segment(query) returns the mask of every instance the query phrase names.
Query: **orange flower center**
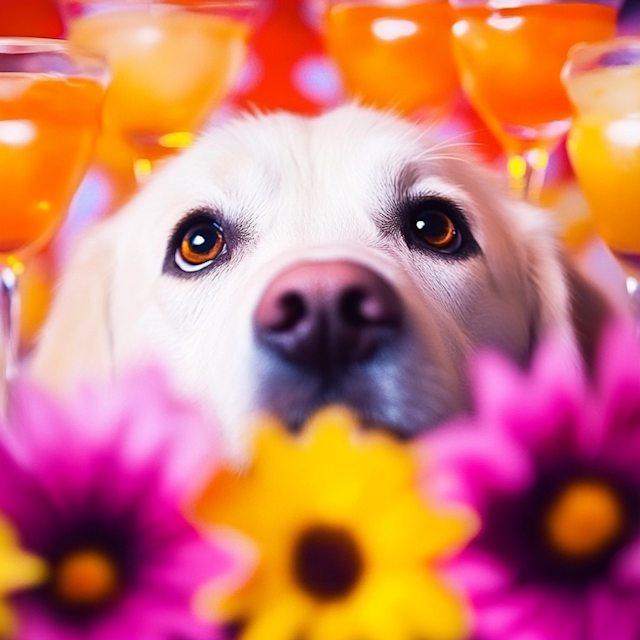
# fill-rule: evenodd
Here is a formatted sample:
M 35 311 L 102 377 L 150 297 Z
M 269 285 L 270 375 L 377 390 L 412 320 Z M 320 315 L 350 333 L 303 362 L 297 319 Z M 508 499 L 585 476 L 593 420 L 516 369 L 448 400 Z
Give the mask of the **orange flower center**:
M 349 594 L 360 579 L 364 564 L 358 544 L 350 533 L 339 528 L 319 525 L 305 530 L 299 537 L 294 549 L 293 560 L 293 573 L 298 585 L 314 598 L 324 601 L 337 600 Z
M 69 604 L 85 606 L 99 605 L 108 601 L 117 591 L 119 580 L 118 570 L 113 560 L 101 551 L 90 549 L 75 551 L 64 557 L 59 564 L 54 576 L 54 587 L 55 591 L 61 599 Z
M 623 529 L 625 519 L 623 506 L 619 497 L 613 488 L 601 482 L 589 480 L 582 480 L 570 484 L 562 490 L 546 514 L 545 526 L 547 535 L 552 547 L 560 554 L 575 559 L 581 559 L 599 554 L 615 541 Z

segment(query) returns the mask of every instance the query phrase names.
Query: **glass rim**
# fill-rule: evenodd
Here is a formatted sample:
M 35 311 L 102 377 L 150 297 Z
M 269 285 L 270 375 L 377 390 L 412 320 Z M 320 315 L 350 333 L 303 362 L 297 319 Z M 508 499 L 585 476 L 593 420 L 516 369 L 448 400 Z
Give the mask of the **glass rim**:
M 371 6 L 372 4 L 383 9 L 388 8 L 397 8 L 419 4 L 433 4 L 441 1 L 439 0 L 312 0 L 311 4 L 321 8 L 321 9 L 330 8 L 341 5 L 357 6 L 364 5 Z
M 158 7 L 162 6 L 198 9 L 207 8 L 231 8 L 235 9 L 243 7 L 256 7 L 262 4 L 261 0 L 59 0 L 59 4 L 63 7 L 101 5 L 126 6 L 126 5 L 150 7 L 151 6 Z
M 35 56 L 39 54 L 56 53 L 66 56 L 77 65 L 76 69 L 63 74 L 72 77 L 89 77 L 98 81 L 106 87 L 111 77 L 109 64 L 105 56 L 87 47 L 65 39 L 32 37 L 28 36 L 7 36 L 0 38 L 0 56 L 27 55 L 31 54 Z M 1 73 L 13 73 L 13 71 L 4 71 Z
M 88 48 L 65 39 L 33 37 L 29 36 L 0 36 L 0 53 L 7 54 L 20 54 L 56 52 L 67 53 L 71 55 L 78 55 L 106 63 L 106 59 L 99 53 Z
M 560 76 L 564 79 L 602 69 L 607 68 L 611 69 L 635 66 L 640 66 L 640 35 L 627 35 L 613 38 L 605 41 L 589 43 L 577 43 L 570 48 Z M 632 57 L 624 57 L 623 52 L 634 52 Z M 610 54 L 620 53 L 618 58 Z
M 574 4 L 577 0 L 449 0 L 450 5 L 455 9 L 460 9 L 474 7 L 484 7 L 495 10 L 516 8 L 535 5 L 562 4 Z M 619 11 L 623 3 L 623 0 L 580 0 L 582 4 L 587 4 L 606 7 Z

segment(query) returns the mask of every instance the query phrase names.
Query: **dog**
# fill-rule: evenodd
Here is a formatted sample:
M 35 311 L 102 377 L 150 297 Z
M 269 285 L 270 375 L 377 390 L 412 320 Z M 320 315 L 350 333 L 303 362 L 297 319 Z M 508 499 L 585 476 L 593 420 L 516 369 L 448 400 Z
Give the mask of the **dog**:
M 468 359 L 480 349 L 495 349 L 526 368 L 535 347 L 550 332 L 569 345 L 576 358 L 590 359 L 594 338 L 608 315 L 605 299 L 567 263 L 550 216 L 508 196 L 495 176 L 456 144 L 434 143 L 428 131 L 388 114 L 349 104 L 313 119 L 284 113 L 243 116 L 204 134 L 191 148 L 162 167 L 123 209 L 91 230 L 70 262 L 31 364 L 34 377 L 61 393 L 83 376 L 104 377 L 146 359 L 164 362 L 182 390 L 201 400 L 222 427 L 227 455 L 237 458 L 246 450 L 249 418 L 257 412 L 275 413 L 295 432 L 318 406 L 330 402 L 351 405 L 367 425 L 383 425 L 401 438 L 414 436 L 469 408 Z

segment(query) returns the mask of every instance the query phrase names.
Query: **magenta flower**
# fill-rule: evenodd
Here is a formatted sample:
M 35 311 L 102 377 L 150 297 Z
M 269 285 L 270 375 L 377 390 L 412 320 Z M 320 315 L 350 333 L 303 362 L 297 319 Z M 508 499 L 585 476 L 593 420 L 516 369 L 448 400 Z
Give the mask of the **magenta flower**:
M 13 599 L 20 620 L 20 640 L 194 640 L 218 637 L 215 629 L 196 618 L 192 609 L 193 591 L 212 580 L 223 578 L 234 565 L 228 550 L 203 536 L 181 515 L 180 502 L 211 458 L 211 433 L 206 433 L 204 423 L 195 409 L 173 397 L 159 372 L 148 370 L 131 375 L 103 391 L 84 389 L 73 404 L 62 406 L 32 388 L 22 388 L 15 399 L 8 435 L 0 445 L 0 511 L 15 524 L 24 548 L 49 562 L 49 580 L 42 586 L 22 593 Z
M 539 351 L 529 373 L 523 374 L 496 356 L 486 356 L 479 361 L 475 376 L 476 418 L 450 425 L 422 442 L 430 461 L 424 479 L 430 492 L 474 508 L 482 518 L 481 531 L 449 566 L 452 576 L 468 594 L 476 615 L 475 636 L 481 640 L 638 640 L 640 636 L 640 353 L 632 336 L 619 326 L 608 333 L 602 343 L 593 379 L 570 365 L 571 356 L 561 345 L 550 343 Z

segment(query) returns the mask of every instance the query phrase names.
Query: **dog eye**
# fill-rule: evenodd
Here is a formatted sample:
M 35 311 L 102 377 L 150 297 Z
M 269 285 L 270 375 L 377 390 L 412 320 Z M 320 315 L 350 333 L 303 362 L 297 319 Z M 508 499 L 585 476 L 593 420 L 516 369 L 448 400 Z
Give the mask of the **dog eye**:
M 430 211 L 418 216 L 413 223 L 414 227 L 413 231 L 415 236 L 422 242 L 438 250 L 451 252 L 456 250 L 460 244 L 460 235 L 453 222 L 448 216 L 439 211 Z
M 195 219 L 179 234 L 177 246 L 175 253 L 175 262 L 180 269 L 186 272 L 194 272 L 205 268 L 226 251 L 226 245 L 224 235 L 221 228 L 211 219 Z
M 420 246 L 426 247 L 441 253 L 452 254 L 459 250 L 463 241 L 462 226 L 457 222 L 457 217 L 448 204 L 435 201 L 419 204 L 409 216 L 408 229 L 412 241 Z

